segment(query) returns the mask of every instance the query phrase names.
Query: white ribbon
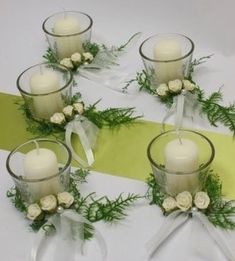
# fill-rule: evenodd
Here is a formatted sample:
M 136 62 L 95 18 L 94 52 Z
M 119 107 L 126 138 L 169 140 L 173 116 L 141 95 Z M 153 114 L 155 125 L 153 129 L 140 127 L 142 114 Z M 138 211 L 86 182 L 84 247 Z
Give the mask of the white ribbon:
M 67 145 L 70 149 L 72 153 L 73 158 L 84 167 L 88 167 L 92 165 L 94 161 L 94 156 L 92 150 L 92 149 L 95 144 L 98 132 L 98 127 L 86 118 L 82 116 L 77 116 L 74 120 L 70 122 L 66 125 L 65 140 Z M 73 132 L 79 136 L 81 144 L 85 153 L 87 161 L 83 160 L 75 151 L 73 147 L 71 141 Z
M 89 221 L 79 214 L 72 210 L 65 210 L 63 213 L 52 216 L 42 228 L 38 232 L 30 253 L 30 261 L 37 261 L 38 254 L 42 247 L 43 240 L 45 240 L 46 235 L 45 226 L 55 225 L 56 233 L 56 237 L 67 240 L 67 245 L 73 245 L 72 240 L 75 244 L 76 250 L 79 254 L 83 254 L 84 234 L 84 226 L 85 224 L 93 226 Z M 102 260 L 105 261 L 107 254 L 107 247 L 104 239 L 100 232 L 96 229 L 94 233 L 94 238 L 96 239 L 101 252 Z M 58 246 L 58 241 L 55 240 L 57 248 L 62 248 L 62 251 L 66 253 L 65 248 L 64 250 L 65 242 L 64 240 L 61 245 Z M 59 258 L 61 260 L 66 260 L 61 256 Z M 75 255 L 73 260 L 78 260 Z M 58 255 L 62 255 L 60 250 Z M 58 257 L 57 258 L 54 260 L 58 260 Z
M 180 211 L 175 211 L 167 217 L 164 222 L 160 229 L 146 244 L 146 248 L 149 258 L 151 258 L 155 253 L 168 238 L 171 235 L 182 225 L 188 220 L 188 215 L 180 215 L 183 213 Z
M 185 98 L 187 92 L 186 90 L 182 90 L 181 94 L 178 95 L 174 97 L 172 106 L 171 107 L 165 116 L 162 121 L 162 132 L 166 131 L 165 130 L 165 123 L 169 117 L 175 113 L 175 129 L 178 130 L 182 127 L 183 118 L 184 114 L 184 110 Z
M 214 227 L 208 220 L 203 213 L 202 213 L 195 208 L 193 208 L 191 212 L 183 212 L 179 210 L 175 211 L 167 217 L 165 221 L 159 230 L 146 244 L 146 251 L 150 260 L 156 252 L 167 239 L 179 228 L 188 221 L 189 218 L 193 217 L 205 227 L 210 237 L 213 239 L 224 254 L 230 261 L 235 261 L 235 254 L 232 247 L 229 245 L 225 236 L 226 231 L 219 228 Z
M 127 82 L 130 75 L 125 68 L 118 67 L 118 59 L 136 44 L 140 37 L 142 33 L 138 32 L 132 36 L 127 42 L 127 43 L 123 45 L 121 49 L 117 47 L 103 48 L 102 46 L 99 51 L 92 62 L 92 63 L 84 65 L 79 68 L 79 75 L 91 81 L 102 84 L 107 87 L 117 92 L 122 92 L 122 88 L 119 88 L 120 86 Z
M 217 245 L 221 250 L 226 257 L 231 261 L 235 261 L 235 252 L 232 250 L 234 247 L 231 248 L 228 243 L 224 235 L 224 233 L 227 233 L 226 229 L 222 231 L 221 229 L 217 228 L 214 227 L 208 220 L 205 216 L 204 214 L 203 214 L 199 211 L 195 211 L 194 213 L 193 211 L 193 216 L 201 223 L 203 224 L 211 238 L 214 240 Z

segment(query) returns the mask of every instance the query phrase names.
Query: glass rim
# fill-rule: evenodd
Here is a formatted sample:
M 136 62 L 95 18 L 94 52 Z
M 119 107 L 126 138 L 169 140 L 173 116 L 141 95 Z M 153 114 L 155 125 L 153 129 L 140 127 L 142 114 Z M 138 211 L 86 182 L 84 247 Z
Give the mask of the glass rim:
M 42 25 L 43 32 L 54 37 L 66 37 L 79 35 L 84 33 L 89 30 L 92 26 L 93 25 L 93 21 L 90 15 L 87 14 L 83 12 L 77 11 L 65 11 L 61 12 L 58 12 L 51 15 L 45 19 Z M 62 35 L 53 33 L 49 31 L 46 27 L 46 24 L 48 20 L 57 15 L 62 14 L 64 14 L 67 13 L 81 14 L 87 17 L 89 21 L 89 23 L 88 27 L 84 29 L 84 30 L 77 33 L 70 34 L 66 34 Z
M 54 63 L 42 62 L 44 63 L 39 63 L 29 67 L 26 69 L 21 73 L 20 74 L 17 79 L 16 84 L 19 91 L 29 96 L 38 97 L 42 96 L 46 96 L 52 94 L 58 93 L 65 89 L 72 83 L 73 79 L 73 75 L 71 71 L 65 66 L 60 64 Z M 69 73 L 69 79 L 67 83 L 66 81 L 66 84 L 57 90 L 46 93 L 39 94 L 35 94 L 30 92 L 28 92 L 22 89 L 21 85 L 20 87 L 20 82 L 21 78 L 25 73 L 33 68 L 40 66 L 42 66 L 43 65 L 50 65 L 50 66 L 59 68 L 64 69 Z
M 152 62 L 165 63 L 179 61 L 184 59 L 192 54 L 194 50 L 195 46 L 193 41 L 188 37 L 182 34 L 174 33 L 163 33 L 159 34 L 156 34 L 149 37 L 142 42 L 139 48 L 139 52 L 142 58 L 146 59 L 147 60 Z M 189 51 L 183 56 L 180 57 L 180 58 L 168 60 L 159 60 L 150 58 L 144 54 L 142 49 L 144 44 L 149 40 L 157 36 L 161 36 L 162 35 L 173 35 L 182 37 L 186 39 L 191 43 L 191 47 Z
M 33 183 L 49 180 L 55 177 L 59 176 L 70 166 L 72 159 L 72 154 L 68 146 L 64 143 L 60 141 L 56 140 L 49 139 L 43 138 L 39 138 L 37 139 L 32 139 L 25 142 L 15 147 L 9 154 L 6 161 L 6 167 L 10 175 L 15 179 L 26 182 Z M 65 148 L 68 154 L 68 158 L 66 163 L 64 167 L 59 170 L 59 172 L 48 177 L 41 178 L 35 179 L 26 178 L 22 178 L 22 176 L 17 176 L 12 170 L 10 166 L 10 164 L 11 156 L 22 147 L 30 143 L 36 141 L 43 141 L 55 143 Z
M 171 171 L 157 164 L 154 160 L 151 155 L 151 147 L 155 141 L 163 136 L 163 135 L 171 133 L 177 132 L 177 130 L 169 130 L 165 132 L 161 133 L 152 139 L 148 145 L 147 150 L 147 156 L 149 160 L 152 165 L 160 170 L 165 172 L 168 174 L 173 175 L 171 174 L 182 175 L 188 175 L 192 174 L 196 172 L 199 172 L 207 168 L 212 162 L 214 158 L 215 154 L 215 149 L 213 144 L 210 140 L 209 138 L 208 138 L 204 135 L 198 132 L 192 130 L 180 129 L 179 132 L 183 132 L 188 133 L 195 134 L 199 136 L 205 140 L 209 145 L 211 149 L 211 154 L 207 162 L 197 169 L 194 170 L 189 172 L 184 172 L 180 171 L 174 172 L 176 171 Z

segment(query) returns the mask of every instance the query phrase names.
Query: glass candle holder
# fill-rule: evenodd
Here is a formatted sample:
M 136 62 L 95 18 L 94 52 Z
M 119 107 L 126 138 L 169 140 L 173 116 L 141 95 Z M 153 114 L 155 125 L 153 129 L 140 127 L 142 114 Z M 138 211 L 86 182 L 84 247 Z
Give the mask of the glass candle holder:
M 34 139 L 26 142 L 13 149 L 8 156 L 6 163 L 7 169 L 21 195 L 26 202 L 30 203 L 34 202 L 47 195 L 54 194 L 68 190 L 70 177 L 71 159 L 72 159 L 70 150 L 64 143 L 48 139 Z
M 141 56 L 147 73 L 151 82 L 152 87 L 155 88 L 162 83 L 167 83 L 172 80 L 178 79 L 182 79 L 188 76 L 193 53 L 194 49 L 194 44 L 192 40 L 184 35 L 171 33 L 173 34 L 159 34 L 152 36 L 148 38 L 140 45 L 139 52 Z
M 214 158 L 215 152 L 212 142 L 206 137 L 198 132 L 187 130 L 170 130 L 159 135 L 152 140 L 148 146 L 147 151 L 147 155 L 157 182 L 164 193 L 174 196 L 183 191 L 188 191 L 193 194 L 200 190 L 201 188 L 200 180 L 207 172 Z
M 24 99 L 26 105 L 33 118 L 39 120 L 48 120 L 56 112 L 61 112 L 62 110 L 71 99 L 72 94 L 72 90 L 73 76 L 70 70 L 64 66 L 56 64 L 42 63 L 33 66 L 27 69 L 20 74 L 17 80 L 17 86 L 21 94 Z
M 60 60 L 64 58 L 69 58 L 72 54 L 77 52 L 82 53 L 84 44 L 90 42 L 91 36 L 91 32 L 93 23 L 92 18 L 88 15 L 84 13 L 75 11 L 63 11 L 65 12 L 60 12 L 52 15 L 46 19 L 43 23 L 42 27 L 48 41 L 49 45 L 51 49 L 56 55 Z

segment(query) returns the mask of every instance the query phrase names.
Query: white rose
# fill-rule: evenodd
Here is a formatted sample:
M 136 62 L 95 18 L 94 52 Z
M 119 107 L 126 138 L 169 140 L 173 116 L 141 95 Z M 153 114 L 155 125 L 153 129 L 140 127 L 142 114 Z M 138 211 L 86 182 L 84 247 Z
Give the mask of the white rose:
M 175 93 L 179 92 L 182 88 L 182 81 L 178 79 L 175 80 L 171 81 L 168 82 L 168 84 L 169 90 Z
M 78 102 L 73 104 L 74 110 L 78 112 L 80 114 L 82 114 L 84 111 L 84 104 L 82 102 Z
M 70 69 L 74 68 L 73 67 L 73 66 L 72 62 L 70 58 L 65 58 L 61 60 L 60 63 L 62 65 Z
M 73 110 L 73 106 L 69 105 L 65 107 L 64 106 L 63 111 L 64 115 L 68 116 L 72 116 Z
M 199 209 L 205 209 L 209 206 L 210 202 L 210 199 L 207 193 L 200 191 L 201 192 L 197 192 L 194 198 L 194 202 L 195 206 Z
M 68 192 L 63 192 L 61 193 L 60 193 L 57 195 L 58 203 L 59 204 L 66 208 L 68 208 L 72 205 L 74 201 L 74 197 Z
M 81 54 L 77 52 L 71 55 L 71 60 L 76 63 L 77 63 L 81 62 L 82 58 Z
M 168 87 L 167 84 L 163 83 L 161 84 L 157 87 L 156 91 L 159 96 L 166 96 L 168 91 Z
M 194 84 L 188 80 L 183 80 L 183 85 L 185 90 L 192 91 L 195 89 L 195 84 Z
M 39 205 L 35 203 L 36 204 L 32 204 L 28 206 L 27 213 L 27 218 L 31 220 L 35 220 L 38 216 L 39 217 L 42 212 L 40 207 Z
M 57 113 L 53 114 L 50 118 L 50 122 L 57 124 L 60 124 L 64 122 L 65 121 L 65 117 L 63 113 Z
M 166 198 L 165 198 L 162 204 L 162 206 L 167 212 L 172 210 L 176 208 L 177 207 L 176 202 L 176 200 L 172 197 L 168 197 Z
M 93 56 L 90 52 L 86 52 L 82 54 L 84 58 L 85 61 L 90 61 L 91 62 L 92 61 L 94 57 Z
M 186 211 L 192 207 L 192 196 L 190 192 L 186 191 L 179 193 L 176 197 L 176 199 L 177 207 L 183 211 Z
M 53 195 L 50 195 L 46 196 L 40 199 L 40 203 L 42 210 L 47 211 L 52 211 L 56 209 L 57 205 L 57 201 L 55 196 Z

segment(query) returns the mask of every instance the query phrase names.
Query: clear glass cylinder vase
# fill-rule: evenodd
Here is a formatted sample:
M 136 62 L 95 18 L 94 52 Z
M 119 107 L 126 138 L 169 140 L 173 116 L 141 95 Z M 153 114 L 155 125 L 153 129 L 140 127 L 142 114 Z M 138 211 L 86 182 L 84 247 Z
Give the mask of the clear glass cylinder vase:
M 168 34 L 157 34 L 150 37 L 143 41 L 139 48 L 139 52 L 141 56 L 148 76 L 151 82 L 151 87 L 156 89 L 158 85 L 162 83 L 167 83 L 172 80 L 179 79 L 183 79 L 187 77 L 189 73 L 190 65 L 194 49 L 194 44 L 192 40 L 186 36 L 179 34 L 174 33 Z
M 33 118 L 37 120 L 49 120 L 52 115 L 57 112 L 61 112 L 64 107 L 70 102 L 72 95 L 73 76 L 70 70 L 64 66 L 57 64 L 46 63 L 42 63 L 30 67 L 24 71 L 20 74 L 17 80 L 17 86 L 21 94 L 24 99 L 26 106 Z
M 184 130 L 170 130 L 159 135 L 152 140 L 148 146 L 147 151 L 147 155 L 157 182 L 163 192 L 168 194 L 174 196 L 183 191 L 188 191 L 193 194 L 201 189 L 201 181 L 203 177 L 207 172 L 214 158 L 215 152 L 212 142 L 205 136 L 198 132 L 188 130 Z
M 50 48 L 54 53 L 59 60 L 65 58 L 69 58 L 72 54 L 77 52 L 82 53 L 83 51 L 83 47 L 86 43 L 90 42 L 93 22 L 92 18 L 89 15 L 82 12 L 74 11 L 65 11 L 63 12 L 55 13 L 44 20 L 42 27 L 47 39 Z
M 63 142 L 46 139 L 34 139 L 26 142 L 18 146 L 9 153 L 6 163 L 6 167 L 14 182 L 16 187 L 25 201 L 29 203 L 35 202 L 44 196 L 52 194 L 56 195 L 57 193 L 69 190 L 70 172 L 72 158 L 70 150 Z

